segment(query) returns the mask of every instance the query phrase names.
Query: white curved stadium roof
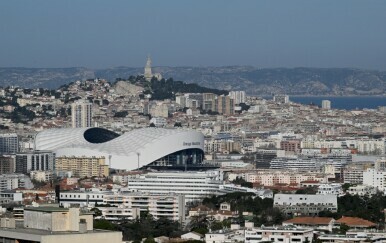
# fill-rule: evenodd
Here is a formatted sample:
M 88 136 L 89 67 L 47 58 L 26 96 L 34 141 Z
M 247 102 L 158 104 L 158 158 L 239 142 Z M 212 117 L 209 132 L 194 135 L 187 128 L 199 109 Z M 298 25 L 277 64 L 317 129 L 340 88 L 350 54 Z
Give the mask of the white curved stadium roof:
M 138 157 L 141 167 L 167 155 L 184 149 L 195 148 L 203 150 L 204 142 L 204 137 L 202 133 L 192 130 L 175 129 L 153 128 L 144 128 L 131 131 L 119 136 L 113 132 L 100 128 L 65 128 L 61 129 L 51 129 L 45 130 L 37 134 L 35 138 L 35 150 L 51 150 L 55 152 L 57 156 L 105 156 L 107 161 L 111 163 L 111 168 L 124 169 L 137 169 Z

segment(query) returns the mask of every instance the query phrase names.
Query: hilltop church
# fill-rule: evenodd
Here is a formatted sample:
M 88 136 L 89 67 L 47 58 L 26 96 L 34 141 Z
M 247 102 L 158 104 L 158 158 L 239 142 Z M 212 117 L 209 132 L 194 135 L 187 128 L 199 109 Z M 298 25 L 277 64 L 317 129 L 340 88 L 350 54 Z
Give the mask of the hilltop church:
M 162 79 L 162 75 L 159 73 L 154 73 L 154 74 L 152 73 L 151 64 L 152 62 L 150 56 L 148 56 L 145 68 L 144 69 L 144 76 L 147 81 L 151 81 L 151 80 L 154 76 L 157 80 L 161 80 Z

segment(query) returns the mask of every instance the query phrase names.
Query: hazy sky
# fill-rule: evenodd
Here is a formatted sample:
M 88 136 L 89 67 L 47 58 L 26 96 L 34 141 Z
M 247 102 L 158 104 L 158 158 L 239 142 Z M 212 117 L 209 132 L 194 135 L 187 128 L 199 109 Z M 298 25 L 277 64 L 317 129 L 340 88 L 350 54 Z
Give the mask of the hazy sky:
M 24 0 L 0 0 L 0 67 L 16 66 L 21 67 L 71 67 L 75 66 L 94 67 L 132 66 L 139 67 L 145 64 L 147 54 L 151 54 L 154 66 L 203 66 L 248 65 L 263 67 L 354 67 L 386 70 L 386 1 L 364 0 L 285 0 L 281 1 L 269 0 L 220 1 L 216 0 L 92 0 Z

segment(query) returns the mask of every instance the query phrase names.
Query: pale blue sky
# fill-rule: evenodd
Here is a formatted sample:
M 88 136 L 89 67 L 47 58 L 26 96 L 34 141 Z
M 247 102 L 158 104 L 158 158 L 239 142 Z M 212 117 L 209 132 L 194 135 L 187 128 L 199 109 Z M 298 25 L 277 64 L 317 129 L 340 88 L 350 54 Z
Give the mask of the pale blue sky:
M 223 1 L 215 0 L 119 0 L 1 0 L 0 5 L 0 67 L 16 66 L 21 67 L 71 67 L 75 66 L 94 67 L 132 66 L 139 67 L 144 65 L 147 53 L 152 55 L 154 66 L 203 66 L 248 65 L 263 67 L 354 67 L 386 70 L 386 1 L 364 0 L 264 0 Z

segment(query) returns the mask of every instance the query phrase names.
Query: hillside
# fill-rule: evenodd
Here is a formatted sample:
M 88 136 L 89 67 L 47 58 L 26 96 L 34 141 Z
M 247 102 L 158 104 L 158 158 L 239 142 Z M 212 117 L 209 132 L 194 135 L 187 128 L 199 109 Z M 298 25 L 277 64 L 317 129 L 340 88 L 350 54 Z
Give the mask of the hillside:
M 262 95 L 270 95 L 273 93 L 285 93 L 293 95 L 386 95 L 386 72 L 346 68 L 266 68 L 262 69 L 249 66 L 230 66 L 228 67 L 155 67 L 153 72 L 160 72 L 166 79 L 171 77 L 175 80 L 181 80 L 188 83 L 196 83 L 202 86 L 210 88 L 218 88 L 228 90 L 246 90 L 249 94 Z M 0 68 L 0 86 L 18 85 L 24 87 L 34 88 L 38 87 L 55 88 L 75 80 L 82 80 L 96 77 L 103 78 L 113 81 L 117 78 L 122 78 L 126 79 L 132 75 L 137 75 L 143 73 L 143 68 L 118 67 L 114 68 L 102 69 L 95 70 L 84 68 L 57 68 L 53 69 L 25 68 Z

